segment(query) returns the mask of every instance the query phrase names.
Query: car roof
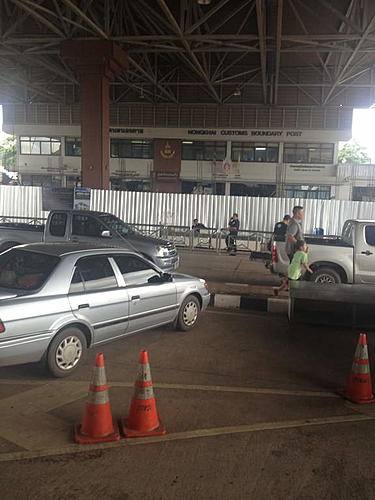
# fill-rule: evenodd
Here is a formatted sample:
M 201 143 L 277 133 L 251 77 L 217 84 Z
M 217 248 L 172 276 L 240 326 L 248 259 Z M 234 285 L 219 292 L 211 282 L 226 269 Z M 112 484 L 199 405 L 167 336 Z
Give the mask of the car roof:
M 92 243 L 74 243 L 66 242 L 62 243 L 58 242 L 52 243 L 33 243 L 24 245 L 17 247 L 23 250 L 31 251 L 60 257 L 68 254 L 79 253 L 89 253 L 102 250 L 110 251 L 111 253 L 120 251 L 134 254 L 135 252 L 119 247 Z

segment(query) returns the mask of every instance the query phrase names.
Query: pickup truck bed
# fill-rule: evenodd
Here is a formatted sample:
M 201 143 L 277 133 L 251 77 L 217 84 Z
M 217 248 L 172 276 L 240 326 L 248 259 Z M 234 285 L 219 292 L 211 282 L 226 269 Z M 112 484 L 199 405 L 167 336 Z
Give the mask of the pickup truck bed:
M 20 223 L 0 223 L 0 230 L 3 229 L 9 230 L 13 229 L 18 230 L 18 229 L 30 231 L 40 232 L 44 233 L 45 225 L 36 224 Z

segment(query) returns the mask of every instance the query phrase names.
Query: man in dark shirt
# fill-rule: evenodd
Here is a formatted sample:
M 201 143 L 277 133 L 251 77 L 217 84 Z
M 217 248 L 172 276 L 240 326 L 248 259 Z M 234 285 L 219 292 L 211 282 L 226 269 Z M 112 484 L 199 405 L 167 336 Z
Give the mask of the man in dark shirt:
M 231 255 L 236 255 L 237 248 L 236 245 L 236 238 L 238 234 L 240 223 L 237 212 L 236 214 L 235 212 L 232 217 L 230 219 L 228 223 L 228 229 L 229 233 L 226 238 L 227 252 Z
M 198 219 L 194 219 L 193 222 L 192 227 L 192 231 L 193 229 L 194 234 L 198 234 L 200 233 L 200 229 L 206 229 L 205 225 L 199 222 Z
M 286 232 L 291 219 L 290 215 L 285 215 L 282 221 L 275 224 L 273 234 L 274 238 L 275 237 L 285 238 Z

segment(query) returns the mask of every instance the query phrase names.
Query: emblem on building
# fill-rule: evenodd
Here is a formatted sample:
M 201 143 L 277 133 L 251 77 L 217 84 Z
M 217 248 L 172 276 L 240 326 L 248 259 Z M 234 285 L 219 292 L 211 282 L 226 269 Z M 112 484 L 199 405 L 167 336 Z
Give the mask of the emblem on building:
M 160 151 L 160 154 L 163 158 L 168 160 L 169 159 L 173 158 L 176 152 L 177 151 L 173 150 L 171 146 L 168 141 L 167 141 L 164 146 L 163 150 Z

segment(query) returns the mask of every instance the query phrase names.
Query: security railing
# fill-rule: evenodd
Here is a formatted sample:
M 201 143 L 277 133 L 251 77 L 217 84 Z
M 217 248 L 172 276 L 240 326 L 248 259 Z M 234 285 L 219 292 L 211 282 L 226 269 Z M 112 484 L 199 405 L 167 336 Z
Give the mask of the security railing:
M 174 243 L 177 247 L 193 249 L 208 249 L 216 251 L 218 254 L 226 249 L 226 238 L 229 232 L 224 228 L 208 228 L 192 229 L 187 226 L 161 225 L 135 224 L 128 224 L 145 235 L 166 239 Z M 272 232 L 262 231 L 254 231 L 240 230 L 236 238 L 237 250 L 248 252 L 266 252 L 268 243 L 272 236 Z
M 29 225 L 43 225 L 45 224 L 47 219 L 45 218 L 31 217 L 7 216 L 0 216 L 0 223 L 6 224 L 10 224 L 15 223 Z

